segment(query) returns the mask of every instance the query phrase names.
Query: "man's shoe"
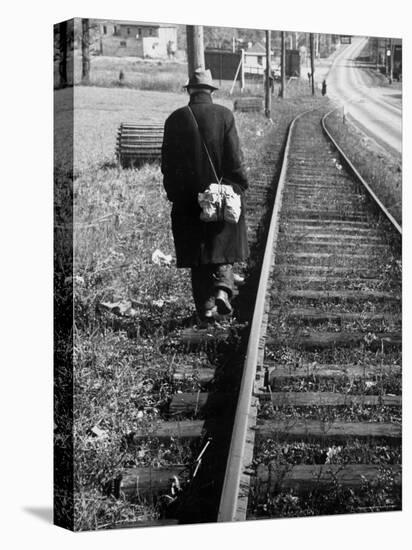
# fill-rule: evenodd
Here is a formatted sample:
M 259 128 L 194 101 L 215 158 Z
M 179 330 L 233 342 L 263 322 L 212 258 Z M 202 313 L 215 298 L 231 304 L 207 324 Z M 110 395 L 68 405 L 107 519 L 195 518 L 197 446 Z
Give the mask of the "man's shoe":
M 213 310 L 216 311 L 215 302 L 215 296 L 213 295 L 206 300 L 203 306 L 205 311 Z
M 213 308 L 207 309 L 206 309 L 203 315 L 199 316 L 197 325 L 199 329 L 203 329 L 208 328 L 216 322 L 217 308 L 216 306 L 211 307 Z
M 217 312 L 217 307 L 215 306 L 211 307 L 213 308 L 207 309 L 206 308 L 205 312 L 204 316 L 206 320 L 214 320 L 215 316 Z
M 222 315 L 226 315 L 231 313 L 233 310 L 229 300 L 228 294 L 225 290 L 219 289 L 217 292 L 215 300 L 217 308 L 218 313 Z
M 243 285 L 245 282 L 245 281 L 244 277 L 235 273 L 233 275 L 233 279 L 234 285 L 239 286 Z

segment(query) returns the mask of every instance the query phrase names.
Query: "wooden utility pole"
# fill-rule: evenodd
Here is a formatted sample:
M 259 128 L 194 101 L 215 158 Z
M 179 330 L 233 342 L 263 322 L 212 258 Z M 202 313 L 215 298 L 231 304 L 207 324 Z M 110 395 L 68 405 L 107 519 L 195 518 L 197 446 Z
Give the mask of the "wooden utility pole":
M 377 37 L 375 38 L 376 42 L 376 71 L 380 70 L 379 69 L 379 37 Z
M 327 34 L 326 37 L 326 45 L 327 55 L 328 57 L 331 53 L 331 34 Z
M 314 65 L 314 37 L 313 33 L 310 33 L 310 49 L 311 69 L 311 77 L 312 95 L 315 95 L 315 83 L 314 76 L 315 72 Z
M 89 19 L 82 19 L 82 43 L 81 41 L 82 49 L 82 83 L 89 83 L 90 73 L 90 38 L 89 23 Z
M 281 33 L 281 78 L 280 97 L 285 98 L 286 72 L 285 47 L 285 33 L 283 30 Z
M 188 70 L 189 79 L 197 68 L 205 68 L 204 52 L 203 31 L 203 26 L 186 25 L 187 50 Z
M 389 73 L 389 83 L 392 84 L 393 80 L 393 64 L 394 66 L 393 60 L 394 54 L 393 41 L 391 37 L 389 40 L 389 49 L 390 53 L 389 60 L 390 64 Z
M 67 20 L 59 24 L 59 67 L 60 87 L 67 87 Z
M 244 54 L 245 52 L 243 48 L 241 50 L 241 67 L 240 65 L 241 82 L 240 87 L 241 85 L 241 91 L 242 93 L 245 87 L 245 61 L 244 63 L 245 56 Z
M 265 84 L 265 116 L 270 119 L 271 115 L 271 56 L 271 35 L 269 30 L 266 30 L 266 70 L 265 75 L 266 73 Z
M 385 59 L 385 73 L 386 77 L 388 77 L 389 67 L 389 62 L 388 49 L 388 45 L 386 39 L 385 41 L 385 49 L 384 53 Z

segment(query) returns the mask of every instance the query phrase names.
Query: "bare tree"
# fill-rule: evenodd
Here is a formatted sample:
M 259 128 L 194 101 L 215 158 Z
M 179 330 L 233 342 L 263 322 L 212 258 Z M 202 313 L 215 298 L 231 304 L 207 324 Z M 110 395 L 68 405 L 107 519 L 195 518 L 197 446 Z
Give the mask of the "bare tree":
M 59 65 L 60 87 L 67 87 L 67 21 L 64 21 L 59 24 Z
M 285 33 L 283 30 L 281 33 L 281 80 L 280 93 L 280 97 L 284 98 L 285 96 L 286 80 L 286 56 Z
M 89 19 L 82 19 L 82 35 L 81 39 L 82 51 L 82 83 L 88 83 L 90 78 L 90 30 Z
M 315 71 L 314 64 L 314 37 L 313 33 L 310 33 L 310 50 L 311 70 L 311 77 L 312 95 L 315 95 L 315 86 L 314 75 Z

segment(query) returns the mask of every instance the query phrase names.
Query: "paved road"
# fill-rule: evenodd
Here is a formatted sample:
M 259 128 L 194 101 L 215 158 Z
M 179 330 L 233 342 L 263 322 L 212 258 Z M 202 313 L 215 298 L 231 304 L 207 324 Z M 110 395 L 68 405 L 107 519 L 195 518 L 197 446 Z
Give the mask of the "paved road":
M 365 69 L 356 66 L 355 60 L 368 40 L 362 37 L 354 37 L 353 43 L 337 54 L 334 64 L 328 75 L 328 94 L 339 103 L 344 105 L 345 110 L 362 125 L 368 134 L 400 153 L 402 149 L 402 92 L 398 89 L 394 89 L 389 86 L 376 86 L 376 79 Z

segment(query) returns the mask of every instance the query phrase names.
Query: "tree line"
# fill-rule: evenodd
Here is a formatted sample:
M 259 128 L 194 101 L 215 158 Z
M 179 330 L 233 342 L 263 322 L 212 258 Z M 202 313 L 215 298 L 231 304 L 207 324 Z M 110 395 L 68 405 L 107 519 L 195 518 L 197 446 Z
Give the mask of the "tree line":
M 90 47 L 93 41 L 91 37 L 91 32 L 97 28 L 97 23 L 91 23 L 88 18 L 81 19 L 81 26 L 80 33 L 75 27 L 74 20 L 64 21 L 55 26 L 54 33 L 54 61 L 58 63 L 59 83 L 59 87 L 63 88 L 71 84 L 68 75 L 68 71 L 69 61 L 73 62 L 74 47 L 76 42 L 80 40 L 81 46 L 82 72 L 81 77 L 82 83 L 88 83 L 90 78 Z
M 70 85 L 68 77 L 68 68 L 69 60 L 73 61 L 74 46 L 81 47 L 81 60 L 82 65 L 81 82 L 87 84 L 90 79 L 90 55 L 91 45 L 95 43 L 97 36 L 101 38 L 98 20 L 91 20 L 86 17 L 76 21 L 74 19 L 62 22 L 55 26 L 55 60 L 58 64 L 59 81 L 58 86 L 63 88 Z M 265 31 L 257 29 L 247 29 L 220 27 L 210 27 L 206 26 L 203 28 L 204 48 L 235 49 L 239 47 L 247 47 L 247 43 L 265 42 Z M 332 51 L 332 35 L 314 35 L 314 42 L 309 44 L 308 33 L 272 31 L 272 50 L 282 51 L 282 38 L 290 49 L 298 49 L 303 45 L 315 52 L 315 58 L 322 54 L 329 55 Z M 177 25 L 178 39 L 178 48 L 187 50 L 186 25 Z

